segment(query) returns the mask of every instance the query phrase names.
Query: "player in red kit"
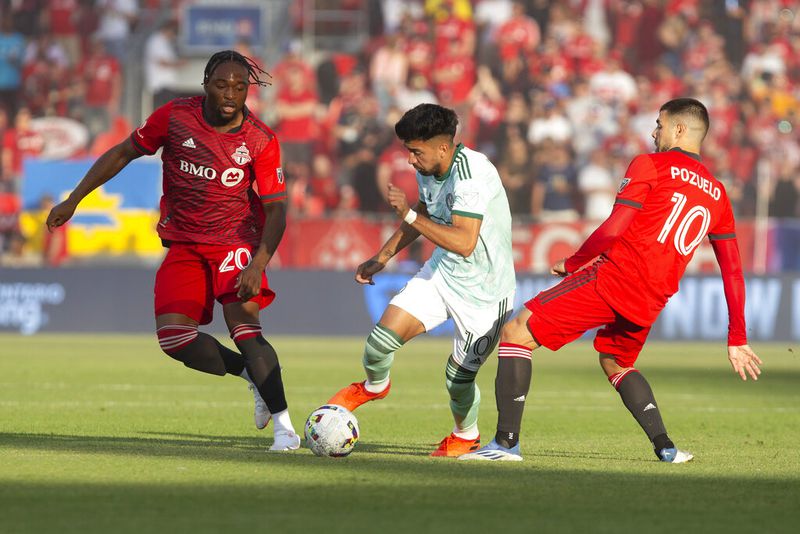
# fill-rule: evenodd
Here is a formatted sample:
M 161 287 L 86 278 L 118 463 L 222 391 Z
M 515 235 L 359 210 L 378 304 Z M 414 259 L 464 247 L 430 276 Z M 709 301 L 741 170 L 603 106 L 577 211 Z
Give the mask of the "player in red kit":
M 652 443 L 658 459 L 679 464 L 693 459 L 690 453 L 677 449 L 669 438 L 651 388 L 634 365 L 654 321 L 674 292 L 697 246 L 708 235 L 721 270 L 729 317 L 728 359 L 740 378 L 757 380 L 762 362 L 747 344 L 744 313 L 745 289 L 731 205 L 723 186 L 704 166 L 698 153 L 709 126 L 708 112 L 701 102 L 686 97 L 669 101 L 661 107 L 653 135 L 657 153 L 636 156 L 632 161 L 621 184 L 612 213 L 571 257 L 554 264 L 550 272 L 566 279 L 527 302 L 524 309 L 502 329 L 495 391 L 499 416 L 495 439 L 483 448 L 459 458 L 467 460 L 522 461 L 518 443 L 524 404 L 531 383 L 531 352 L 542 345 L 554 351 L 595 327 L 601 327 L 594 340 L 602 369 Z
M 155 278 L 156 331 L 162 351 L 190 368 L 217 375 L 236 374 L 249 381 L 256 402 L 255 419 L 257 428 L 265 428 L 270 418 L 274 421 L 274 442 L 270 450 L 295 450 L 301 444 L 289 417 L 277 354 L 262 335 L 258 312 L 270 304 L 275 295 L 268 285 L 265 269 L 282 238 L 286 223 L 286 189 L 280 163 L 280 147 L 274 132 L 250 113 L 244 104 L 250 83 L 265 84 L 258 76 L 264 72 L 246 57 L 232 50 L 215 53 L 206 64 L 203 83 L 205 96 L 176 99 L 159 108 L 127 139 L 98 158 L 68 199 L 53 208 L 47 219 L 48 228 L 58 227 L 71 218 L 79 202 L 92 191 L 108 181 L 131 161 L 162 148 L 163 188 L 158 234 L 169 250 Z M 211 322 L 214 299 L 222 304 L 225 321 L 239 353 L 225 347 L 210 335 L 198 331 L 198 326 Z

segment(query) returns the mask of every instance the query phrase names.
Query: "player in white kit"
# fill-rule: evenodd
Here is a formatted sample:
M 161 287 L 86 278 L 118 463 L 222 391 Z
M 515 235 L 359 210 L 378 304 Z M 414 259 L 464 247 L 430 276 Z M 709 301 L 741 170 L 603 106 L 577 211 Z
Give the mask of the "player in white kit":
M 501 328 L 512 312 L 515 280 L 511 243 L 511 219 L 507 197 L 496 169 L 486 156 L 454 142 L 458 119 L 452 110 L 433 104 L 422 104 L 405 113 L 395 126 L 395 133 L 409 151 L 409 163 L 416 169 L 419 197 L 413 210 L 401 189 L 389 184 L 388 201 L 403 221 L 398 229 L 373 257 L 358 267 L 355 278 L 360 284 L 372 284 L 372 277 L 384 268 L 389 260 L 421 235 L 436 244 L 435 251 L 421 269 L 391 301 L 367 339 L 363 359 L 367 379 L 344 388 L 327 402 L 353 410 L 367 401 L 384 398 L 390 391 L 389 375 L 395 351 L 412 338 L 437 326 L 452 316 L 456 329 L 452 351 L 446 366 L 446 383 L 455 424 L 453 431 L 442 440 L 432 456 L 457 456 L 478 449 L 480 441 L 477 423 L 480 392 L 475 382 L 476 373 L 497 345 Z

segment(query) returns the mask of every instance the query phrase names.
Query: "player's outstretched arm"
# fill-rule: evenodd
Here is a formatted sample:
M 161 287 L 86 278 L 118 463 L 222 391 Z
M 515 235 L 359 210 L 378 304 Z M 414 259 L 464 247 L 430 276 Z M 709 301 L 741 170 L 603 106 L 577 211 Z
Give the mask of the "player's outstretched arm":
M 747 374 L 755 381 L 761 373 L 759 365 L 763 364 L 762 360 L 756 355 L 749 345 L 745 344 L 740 346 L 728 346 L 728 358 L 735 372 L 738 373 L 742 380 L 747 381 Z
M 64 224 L 72 217 L 80 201 L 97 188 L 109 181 L 129 163 L 141 155 L 133 146 L 130 140 L 126 139 L 103 154 L 97 159 L 81 181 L 75 188 L 66 200 L 53 207 L 48 216 L 46 222 L 49 231 Z
M 403 222 L 400 226 L 384 244 L 377 254 L 363 263 L 358 267 L 354 278 L 358 283 L 374 285 L 372 277 L 384 268 L 390 259 L 414 241 L 420 236 L 420 232 L 407 223 Z M 424 203 L 418 202 L 414 209 L 421 214 L 427 214 L 427 209 Z

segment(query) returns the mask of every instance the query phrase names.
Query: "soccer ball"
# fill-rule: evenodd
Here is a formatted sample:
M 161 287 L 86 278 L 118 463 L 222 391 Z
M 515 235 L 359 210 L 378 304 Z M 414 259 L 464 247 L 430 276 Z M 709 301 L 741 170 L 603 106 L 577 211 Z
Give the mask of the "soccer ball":
M 350 411 L 339 405 L 323 405 L 310 414 L 306 422 L 304 432 L 307 445 L 316 456 L 341 457 L 349 455 L 358 441 L 359 435 L 358 421 Z

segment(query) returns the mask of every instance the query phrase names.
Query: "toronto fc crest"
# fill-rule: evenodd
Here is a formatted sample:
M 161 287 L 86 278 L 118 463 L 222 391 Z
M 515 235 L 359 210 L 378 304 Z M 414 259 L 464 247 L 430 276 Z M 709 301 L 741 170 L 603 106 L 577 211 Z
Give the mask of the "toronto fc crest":
M 237 148 L 231 156 L 234 161 L 239 165 L 244 165 L 251 161 L 250 153 L 246 146 L 244 141 L 241 146 Z

